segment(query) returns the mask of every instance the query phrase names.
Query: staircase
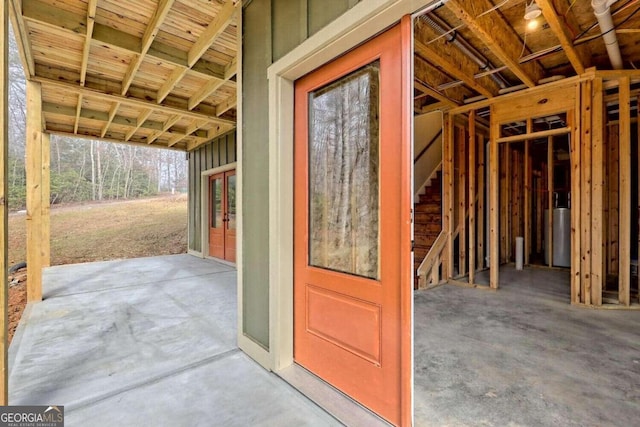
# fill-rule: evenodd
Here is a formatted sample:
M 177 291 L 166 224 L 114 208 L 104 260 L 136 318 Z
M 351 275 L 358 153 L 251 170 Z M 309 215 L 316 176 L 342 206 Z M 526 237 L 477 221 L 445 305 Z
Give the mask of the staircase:
M 439 169 L 431 179 L 428 185 L 424 187 L 425 192 L 419 196 L 418 200 L 414 207 L 414 289 L 418 289 L 418 277 L 417 272 L 418 268 L 428 253 L 431 247 L 442 230 L 442 210 L 441 177 L 442 173 Z

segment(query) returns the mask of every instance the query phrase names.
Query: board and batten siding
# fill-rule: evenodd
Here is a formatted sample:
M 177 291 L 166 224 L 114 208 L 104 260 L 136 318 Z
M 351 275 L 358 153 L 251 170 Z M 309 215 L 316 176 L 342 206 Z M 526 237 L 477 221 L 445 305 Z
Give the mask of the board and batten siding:
M 236 137 L 235 130 L 213 140 L 210 142 L 188 153 L 188 162 L 189 184 L 188 196 L 189 228 L 189 238 L 188 247 L 189 251 L 200 253 L 202 252 L 201 229 L 202 225 L 201 210 L 202 191 L 201 186 L 201 173 L 205 171 L 231 163 L 236 162 Z
M 242 87 L 243 123 L 237 125 L 242 133 L 243 189 L 242 193 L 243 253 L 242 292 L 243 310 L 243 334 L 268 350 L 269 346 L 269 234 L 269 148 L 268 144 L 269 124 L 268 90 L 267 69 L 272 63 L 281 58 L 309 37 L 357 4 L 359 0 L 253 0 L 243 5 Z

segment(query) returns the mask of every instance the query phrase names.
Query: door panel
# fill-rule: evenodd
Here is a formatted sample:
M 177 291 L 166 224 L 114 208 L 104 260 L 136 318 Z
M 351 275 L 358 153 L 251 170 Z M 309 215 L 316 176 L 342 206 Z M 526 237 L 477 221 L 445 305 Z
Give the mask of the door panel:
M 210 176 L 209 183 L 209 256 L 227 260 L 235 263 L 236 253 L 236 176 L 235 170 Z
M 401 266 L 411 264 L 410 244 L 401 242 L 401 235 L 410 235 L 410 188 L 402 186 L 409 181 L 410 150 L 405 150 L 402 144 L 410 145 L 403 128 L 406 112 L 403 108 L 403 78 L 406 78 L 403 49 L 410 49 L 399 25 L 295 82 L 294 288 L 294 355 L 295 361 L 394 424 L 409 423 L 410 375 L 403 375 L 411 335 L 410 311 L 404 309 L 401 286 L 405 280 Z M 410 286 L 411 270 L 408 266 L 405 286 Z
M 224 229 L 225 231 L 225 236 L 224 259 L 231 262 L 235 262 L 236 256 L 236 175 L 235 170 L 225 173 L 225 204 L 226 224 Z
M 224 178 L 224 174 L 217 174 L 209 177 L 209 256 L 220 258 L 224 258 L 224 231 L 225 227 L 223 207 L 224 195 L 223 182 Z

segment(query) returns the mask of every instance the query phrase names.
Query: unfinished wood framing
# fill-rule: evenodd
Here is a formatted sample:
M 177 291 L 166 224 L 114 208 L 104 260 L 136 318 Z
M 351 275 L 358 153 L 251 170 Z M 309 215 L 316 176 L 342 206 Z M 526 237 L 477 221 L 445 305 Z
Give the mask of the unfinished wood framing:
M 630 81 L 628 77 L 621 77 L 619 81 L 619 115 L 620 119 L 619 130 L 619 248 L 619 303 L 625 306 L 630 306 L 630 279 L 631 237 L 629 232 L 631 221 L 631 173 L 630 120 L 631 116 L 630 109 Z
M 553 174 L 554 168 L 554 140 L 552 136 L 549 136 L 547 142 L 547 199 L 548 197 L 547 208 L 548 213 L 547 218 L 547 233 L 545 237 L 545 247 L 548 258 L 548 266 L 553 267 L 553 243 L 552 245 L 553 237 L 553 207 L 554 202 L 553 198 L 554 192 L 554 178 Z
M 452 278 L 454 265 L 453 258 L 454 250 L 453 245 L 454 223 L 453 209 L 454 203 L 454 146 L 454 120 L 446 114 L 443 120 L 444 137 L 443 138 L 443 198 L 443 230 L 446 234 L 445 255 L 443 262 L 443 271 L 446 279 Z
M 476 257 L 476 178 L 476 174 L 478 169 L 477 160 L 476 114 L 475 110 L 470 112 L 468 130 L 469 128 L 468 147 L 469 169 L 468 177 L 469 185 L 469 210 L 468 231 L 468 252 L 469 256 L 468 260 L 469 270 L 469 283 L 475 283 Z
M 43 240 L 49 242 L 49 219 L 43 217 L 49 213 L 49 189 L 44 190 L 43 186 L 48 182 L 48 178 L 43 178 L 43 174 L 49 172 L 49 165 L 42 162 L 49 160 L 49 138 L 43 134 L 42 123 L 42 89 L 39 83 L 27 81 L 27 100 L 26 183 L 26 230 L 27 264 L 29 268 L 27 272 L 27 302 L 36 302 L 42 300 L 42 267 L 49 264 L 48 256 L 49 244 L 42 245 Z M 47 197 L 46 201 L 42 197 Z
M 466 275 L 467 247 L 467 216 L 468 212 L 467 205 L 467 164 L 468 160 L 467 153 L 467 143 L 465 129 L 462 127 L 457 127 L 457 136 L 456 140 L 457 144 L 458 171 L 457 176 L 458 180 L 457 184 L 458 192 L 458 215 L 456 228 L 458 231 L 458 276 L 462 276 Z

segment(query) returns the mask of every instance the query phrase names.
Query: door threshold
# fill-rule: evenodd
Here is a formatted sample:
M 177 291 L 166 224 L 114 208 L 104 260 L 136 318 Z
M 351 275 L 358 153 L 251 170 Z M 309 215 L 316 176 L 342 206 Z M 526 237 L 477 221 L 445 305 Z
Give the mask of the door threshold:
M 355 427 L 390 427 L 390 424 L 368 409 L 364 407 L 352 399 L 300 365 L 293 363 L 292 365 L 274 373 L 280 377 L 346 426 Z

